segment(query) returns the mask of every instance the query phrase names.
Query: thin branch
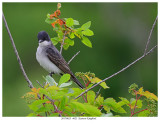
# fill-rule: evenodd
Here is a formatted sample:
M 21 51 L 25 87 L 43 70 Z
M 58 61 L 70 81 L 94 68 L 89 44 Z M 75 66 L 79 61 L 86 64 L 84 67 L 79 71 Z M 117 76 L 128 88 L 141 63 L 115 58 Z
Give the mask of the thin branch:
M 95 100 L 97 98 L 99 94 L 102 87 L 101 86 L 97 92 L 96 91 L 96 95 Z
M 68 66 L 72 60 L 81 52 L 79 51 L 68 61 Z
M 135 63 L 139 61 L 146 56 L 152 52 L 157 46 L 158 45 L 154 46 L 152 49 L 151 48 L 149 52 L 148 52 L 144 55 L 143 55 L 128 65 L 119 71 L 115 73 L 101 81 L 97 83 L 83 92 L 78 96 L 74 99 L 80 98 L 79 97 L 87 92 L 97 86 L 103 82 L 104 82 L 113 77 L 117 75 L 127 69 L 131 66 L 135 64 Z
M 144 54 L 144 56 L 147 52 L 148 46 L 150 42 L 151 36 L 154 28 L 158 19 L 158 16 L 157 16 L 152 26 L 148 39 L 145 47 Z
M 74 99 L 77 99 L 78 98 L 85 93 L 97 86 L 103 82 L 117 75 L 127 69 L 131 66 L 135 64 L 135 63 L 139 61 L 146 56 L 152 52 L 157 46 L 158 45 L 155 46 L 147 52 L 146 52 L 148 48 L 148 44 L 149 44 L 152 33 L 153 30 L 157 21 L 158 17 L 158 15 L 155 20 L 150 33 L 149 36 L 146 46 L 145 51 L 144 49 L 144 54 L 140 57 L 125 67 L 123 68 L 119 71 L 106 78 L 98 83 L 89 88 L 83 92 L 78 96 Z
M 2 17 L 4 21 L 5 26 L 9 35 L 13 48 L 17 58 L 20 68 L 24 76 L 24 77 L 28 83 L 28 85 L 30 88 L 34 88 L 32 83 L 29 79 L 27 75 L 28 74 L 26 74 L 24 69 L 20 58 L 17 50 L 13 39 L 8 26 L 7 22 L 3 13 L 2 11 Z
M 43 88 L 44 88 L 39 82 L 37 79 L 36 82 Z
M 65 30 L 63 37 L 62 44 L 61 42 L 60 54 L 62 54 L 63 45 L 64 45 L 65 36 L 67 31 Z

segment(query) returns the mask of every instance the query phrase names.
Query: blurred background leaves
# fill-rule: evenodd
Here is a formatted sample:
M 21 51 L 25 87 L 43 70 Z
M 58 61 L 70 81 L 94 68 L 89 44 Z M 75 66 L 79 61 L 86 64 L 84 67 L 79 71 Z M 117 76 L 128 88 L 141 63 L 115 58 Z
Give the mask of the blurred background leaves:
M 79 21 L 81 25 L 88 21 L 92 22 L 90 29 L 94 31 L 94 36 L 89 38 L 92 42 L 93 48 L 89 48 L 82 44 L 79 38 L 75 39 L 75 45 L 67 50 L 68 51 L 63 50 L 63 55 L 67 62 L 76 52 L 81 51 L 79 55 L 69 64 L 73 72 L 86 72 L 90 71 L 96 74 L 96 77 L 103 79 L 118 71 L 143 54 L 148 36 L 153 23 L 157 15 L 157 3 L 62 3 L 61 13 L 61 17 L 68 18 L 73 18 Z M 38 87 L 36 80 L 42 83 L 45 81 L 42 76 L 46 76 L 48 73 L 41 67 L 39 65 L 36 60 L 35 55 L 38 44 L 37 37 L 38 32 L 44 30 L 48 32 L 51 38 L 52 37 L 56 36 L 51 27 L 45 21 L 47 13 L 53 13 L 57 8 L 57 3 L 3 3 L 3 11 L 21 59 L 26 72 L 35 87 Z M 21 72 L 8 35 L 3 22 L 3 89 L 3 116 L 26 116 L 30 111 L 26 103 L 21 97 L 30 90 Z M 113 97 L 114 99 L 118 99 L 118 97 L 130 97 L 128 93 L 128 87 L 133 83 L 135 83 L 149 91 L 157 95 L 157 49 L 155 51 L 134 65 L 124 72 L 111 79 L 106 82 L 110 89 L 105 90 L 101 90 L 102 96 L 106 97 Z M 151 38 L 150 48 L 157 44 L 157 24 Z M 61 47 L 55 46 L 59 49 Z M 95 90 L 98 90 L 98 86 Z

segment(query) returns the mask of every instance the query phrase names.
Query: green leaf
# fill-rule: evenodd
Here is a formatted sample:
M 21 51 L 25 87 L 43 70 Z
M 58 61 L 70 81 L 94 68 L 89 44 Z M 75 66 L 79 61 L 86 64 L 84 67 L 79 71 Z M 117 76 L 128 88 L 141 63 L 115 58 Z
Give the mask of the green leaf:
M 96 100 L 96 104 L 98 107 L 103 104 L 104 100 L 104 97 L 100 97 L 102 96 L 100 95 L 96 98 L 95 102 Z
M 82 25 L 81 28 L 83 30 L 84 30 L 88 29 L 91 25 L 91 21 L 88 21 L 88 22 Z
M 126 113 L 126 112 L 116 101 L 112 98 L 107 98 L 106 100 L 105 98 L 103 105 L 108 107 L 112 110 L 119 113 Z
M 90 40 L 86 37 L 83 36 L 82 41 L 82 43 L 91 48 L 92 48 L 92 44 Z
M 71 39 L 75 38 L 75 36 L 73 32 L 71 32 L 69 36 Z
M 66 51 L 69 47 L 69 44 L 64 44 L 63 47 Z
M 71 18 L 67 18 L 66 23 L 67 26 L 70 27 L 74 25 L 74 20 Z
M 54 45 L 55 45 L 59 42 L 59 38 L 57 37 L 53 37 L 55 38 L 51 38 L 51 40 L 53 44 Z
M 70 74 L 62 74 L 64 75 L 60 78 L 59 85 L 59 86 L 63 83 L 67 82 L 70 78 Z
M 61 111 L 63 111 L 65 107 L 65 105 L 66 105 L 68 101 L 68 97 L 67 96 L 63 96 L 62 98 L 59 106 Z
M 91 29 L 87 29 L 83 31 L 82 30 L 82 34 L 88 36 L 93 36 L 94 35 L 93 31 L 89 30 Z
M 38 100 L 34 101 L 31 105 L 28 105 L 31 110 L 36 111 L 40 108 L 38 107 L 41 107 L 43 102 L 44 103 L 49 100 L 45 99 L 42 99 L 44 100 Z
M 35 113 L 31 113 L 26 116 L 28 117 L 34 117 L 38 115 Z
M 67 83 L 62 83 L 59 87 L 61 88 L 69 86 L 72 84 L 72 81 L 71 81 Z
M 48 115 L 48 117 L 59 117 L 59 113 L 50 113 L 52 114 Z
M 88 91 L 87 94 L 87 98 L 88 104 L 89 102 L 92 106 L 94 103 L 95 98 L 96 94 L 95 96 L 95 92 L 91 91 Z
M 41 96 L 42 98 L 43 94 L 44 94 L 48 96 L 49 96 L 49 94 L 46 89 L 40 88 L 39 93 Z
M 138 114 L 138 117 L 148 117 L 150 113 L 150 111 L 149 110 L 145 110 L 141 112 Z
M 46 18 L 45 21 L 46 23 L 51 24 L 56 21 L 56 19 L 52 19 Z
M 102 117 L 113 117 L 113 114 L 111 112 L 106 114 L 103 113 L 101 116 Z
M 100 116 L 101 114 L 100 110 L 96 107 L 92 105 L 85 103 L 83 104 L 79 102 L 73 102 L 69 103 L 69 106 L 74 110 L 75 108 L 75 110 L 80 112 L 83 113 L 84 113 L 95 116 Z
M 58 85 L 53 78 L 49 75 L 47 75 L 45 79 L 46 79 L 46 80 L 51 86 L 55 85 L 56 87 Z
M 74 44 L 74 40 L 72 40 L 68 38 L 66 38 L 64 42 L 65 43 L 71 46 L 75 45 Z
M 135 105 L 135 102 L 136 104 L 136 108 L 141 108 L 142 106 L 142 100 L 139 99 L 138 101 L 137 99 L 137 104 L 136 101 L 136 100 L 131 100 L 130 105 L 131 103 L 131 108 L 133 109 Z
M 117 103 L 122 106 L 125 105 L 127 105 L 127 107 L 129 103 L 130 105 L 130 103 L 126 98 L 120 97 L 118 97 L 122 100 L 121 101 Z
M 74 21 L 74 25 L 79 25 L 79 21 L 75 20 L 72 21 Z
M 71 88 L 73 89 L 70 88 L 67 95 L 70 96 L 76 96 L 78 95 L 83 91 L 79 88 Z

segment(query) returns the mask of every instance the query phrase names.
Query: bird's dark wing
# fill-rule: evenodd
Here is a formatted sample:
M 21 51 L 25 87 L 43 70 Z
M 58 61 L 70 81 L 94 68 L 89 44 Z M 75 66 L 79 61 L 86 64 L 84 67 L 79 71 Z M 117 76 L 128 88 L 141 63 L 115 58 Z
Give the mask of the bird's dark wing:
M 61 70 L 65 73 L 72 74 L 72 72 L 71 72 L 69 67 L 67 63 L 62 56 L 55 47 L 55 51 L 53 48 L 47 48 L 46 51 L 47 55 L 51 62 L 52 62 Z

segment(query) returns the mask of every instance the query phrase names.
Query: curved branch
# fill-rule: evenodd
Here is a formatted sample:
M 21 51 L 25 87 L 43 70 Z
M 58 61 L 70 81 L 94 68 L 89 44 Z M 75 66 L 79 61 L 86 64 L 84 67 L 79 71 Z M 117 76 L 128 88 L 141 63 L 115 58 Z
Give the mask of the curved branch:
M 152 33 L 153 30 L 157 21 L 158 17 L 158 15 L 155 20 L 149 35 L 149 36 L 144 52 L 144 54 L 140 57 L 125 67 L 123 68 L 119 71 L 115 73 L 101 81 L 89 88 L 76 97 L 75 99 L 79 98 L 81 96 L 86 93 L 90 90 L 97 86 L 103 82 L 106 81 L 111 78 L 117 75 L 127 69 L 131 66 L 135 64 L 135 63 L 139 61 L 146 56 L 152 52 L 157 46 L 158 45 L 155 46 L 147 52 L 146 52 L 148 48 L 148 44 L 149 44 Z
M 2 17 L 4 21 L 5 26 L 6 28 L 11 41 L 13 48 L 17 58 L 20 68 L 24 76 L 24 77 L 28 83 L 28 85 L 30 88 L 34 88 L 32 83 L 29 79 L 27 75 L 28 74 L 26 74 L 24 69 L 20 58 L 17 50 L 13 39 L 8 26 L 7 22 L 3 13 L 2 11 Z

